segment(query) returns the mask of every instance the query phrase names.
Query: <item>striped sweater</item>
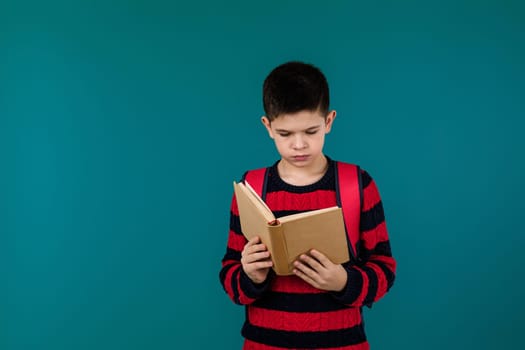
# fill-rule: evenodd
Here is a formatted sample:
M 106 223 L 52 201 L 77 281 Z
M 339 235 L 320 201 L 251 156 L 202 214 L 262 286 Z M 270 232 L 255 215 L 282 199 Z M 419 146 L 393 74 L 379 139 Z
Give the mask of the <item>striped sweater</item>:
M 362 306 L 369 305 L 383 297 L 393 284 L 395 276 L 396 262 L 392 256 L 385 221 L 382 203 L 375 183 L 366 171 L 361 170 L 363 194 L 360 223 L 360 240 L 357 245 L 357 260 L 343 265 L 348 273 L 347 286 L 340 292 L 328 292 L 314 288 L 296 276 L 277 276 L 271 271 L 266 281 L 261 284 L 254 284 L 243 271 L 240 261 L 242 250 L 247 241 L 242 235 L 235 196 L 232 200 L 230 226 L 226 252 L 222 262 L 220 280 L 226 292 L 235 303 L 246 306 L 246 319 L 242 331 L 245 340 L 243 349 L 263 350 L 294 349 L 325 349 L 356 350 L 369 349 L 362 318 Z M 279 177 L 276 163 L 270 168 L 267 188 L 266 203 L 277 217 L 336 205 L 334 162 L 329 159 L 329 167 L 324 176 L 314 184 L 303 186 L 294 186 L 286 183 Z

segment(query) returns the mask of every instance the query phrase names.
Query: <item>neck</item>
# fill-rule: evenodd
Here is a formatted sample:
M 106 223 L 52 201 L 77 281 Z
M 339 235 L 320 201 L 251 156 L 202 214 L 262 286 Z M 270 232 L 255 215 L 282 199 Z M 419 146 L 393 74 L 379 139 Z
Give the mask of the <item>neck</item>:
M 328 162 L 327 158 L 323 155 L 307 167 L 296 167 L 282 160 L 278 163 L 277 168 L 280 176 L 284 181 L 289 183 L 293 185 L 298 185 L 298 186 L 311 184 L 317 181 L 323 177 L 328 167 Z

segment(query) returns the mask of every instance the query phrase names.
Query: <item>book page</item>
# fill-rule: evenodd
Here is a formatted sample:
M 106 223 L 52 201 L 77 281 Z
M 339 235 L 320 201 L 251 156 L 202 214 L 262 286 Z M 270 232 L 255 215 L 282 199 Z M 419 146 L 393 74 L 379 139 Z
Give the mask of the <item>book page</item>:
M 266 213 L 265 217 L 272 217 L 274 221 L 275 219 L 273 213 L 267 205 L 257 193 L 245 179 L 245 184 L 244 184 L 246 187 L 256 199 L 263 208 L 265 209 Z
M 258 217 L 263 220 L 264 226 L 274 222 L 275 218 L 272 212 L 257 194 L 253 189 L 251 189 L 242 182 L 236 183 L 235 181 L 234 184 L 235 194 L 237 198 L 237 202 L 241 218 L 244 216 L 248 216 L 253 218 Z

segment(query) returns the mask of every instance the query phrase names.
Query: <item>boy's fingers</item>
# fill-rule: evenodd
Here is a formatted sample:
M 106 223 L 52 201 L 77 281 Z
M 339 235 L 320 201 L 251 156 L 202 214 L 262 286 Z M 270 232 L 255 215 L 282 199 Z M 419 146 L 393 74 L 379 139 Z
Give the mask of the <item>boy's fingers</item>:
M 267 252 L 253 253 L 255 254 L 246 255 L 245 258 L 245 262 L 247 263 L 251 263 L 259 261 L 265 259 L 269 258 L 270 254 L 266 251 Z
M 295 268 L 293 271 L 293 273 L 302 279 L 306 282 L 313 286 L 317 288 L 317 284 L 314 279 L 313 279 L 309 276 L 303 271 L 302 272 L 299 268 Z
M 251 246 L 256 244 L 259 243 L 260 238 L 257 236 L 255 237 L 253 237 L 248 241 L 247 246 Z
M 316 271 L 319 271 L 323 266 L 321 263 L 314 258 L 305 254 L 304 254 L 300 256 L 300 260 L 305 264 L 309 266 L 312 269 Z
M 268 258 L 270 254 L 265 245 L 261 244 L 256 244 L 258 245 L 250 246 L 251 247 L 246 246 L 241 253 L 241 257 L 247 262 L 251 262 L 256 261 L 261 259 L 261 257 L 266 258 Z
M 256 270 L 257 269 L 263 269 L 268 268 L 273 266 L 271 259 L 270 261 L 264 261 L 255 263 Z
M 331 262 L 325 255 L 320 252 L 316 250 L 312 249 L 310 252 L 311 255 L 321 264 L 325 267 L 329 266 L 331 263 Z
M 266 251 L 267 249 L 265 245 L 263 244 L 255 244 L 257 245 L 253 245 L 248 247 L 247 246 L 245 250 L 246 254 L 251 254 L 262 251 Z

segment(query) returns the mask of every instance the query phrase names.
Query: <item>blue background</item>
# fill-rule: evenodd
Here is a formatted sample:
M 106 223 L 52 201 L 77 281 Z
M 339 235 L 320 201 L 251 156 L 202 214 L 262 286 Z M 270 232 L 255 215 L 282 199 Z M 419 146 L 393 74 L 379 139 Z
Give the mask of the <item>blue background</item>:
M 207 2 L 133 1 L 3 1 L 0 9 L 0 349 L 239 349 L 243 309 L 231 303 L 219 284 L 218 273 L 226 242 L 232 186 L 246 169 L 272 164 L 278 156 L 260 123 L 262 81 L 274 66 L 292 59 L 315 63 L 327 76 L 338 118 L 324 148 L 332 158 L 358 163 L 375 177 L 383 198 L 393 250 L 398 262 L 398 278 L 390 293 L 365 314 L 372 349 L 467 349 L 524 348 L 525 312 L 523 205 L 525 85 L 525 8 L 521 1 L 322 1 Z

